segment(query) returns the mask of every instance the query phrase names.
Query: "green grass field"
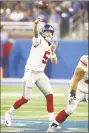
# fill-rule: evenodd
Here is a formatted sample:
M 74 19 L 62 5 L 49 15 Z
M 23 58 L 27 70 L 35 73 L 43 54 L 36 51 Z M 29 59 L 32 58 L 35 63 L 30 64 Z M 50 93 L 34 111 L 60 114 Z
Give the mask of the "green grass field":
M 13 118 L 29 119 L 32 120 L 48 120 L 48 115 L 46 109 L 46 103 L 45 98 L 41 92 L 40 92 L 38 88 L 34 87 L 33 90 L 33 94 L 32 98 L 29 102 L 25 104 L 21 107 L 14 113 Z M 1 86 L 1 117 L 4 117 L 5 113 L 9 108 L 10 110 L 10 108 L 17 99 L 21 97 L 22 91 L 22 87 L 20 86 Z M 68 87 L 55 87 L 57 86 L 53 87 L 54 97 L 55 114 L 55 115 L 60 111 L 65 108 L 66 103 L 67 101 Z M 81 121 L 83 120 L 88 121 L 88 103 L 84 102 L 80 103 L 75 112 L 69 117 L 68 118 L 67 120 L 73 120 L 71 121 L 77 120 L 75 121 L 79 120 Z M 5 128 L 2 127 L 2 131 L 5 131 Z

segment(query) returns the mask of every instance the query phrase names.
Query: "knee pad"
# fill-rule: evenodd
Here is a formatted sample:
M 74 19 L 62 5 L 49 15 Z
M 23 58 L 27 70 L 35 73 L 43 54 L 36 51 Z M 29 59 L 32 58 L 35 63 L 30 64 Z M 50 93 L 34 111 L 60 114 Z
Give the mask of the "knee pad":
M 69 101 L 65 110 L 66 113 L 70 115 L 71 114 L 75 111 L 77 107 L 80 102 L 79 98 L 77 98 L 73 100 L 71 104 L 69 104 Z
M 65 112 L 69 115 L 70 115 L 74 112 L 73 108 L 69 108 L 71 107 L 67 108 L 66 107 Z
M 65 108 L 65 112 L 69 115 L 70 115 L 74 112 L 77 107 L 78 103 L 76 102 L 73 104 L 68 105 L 66 109 Z

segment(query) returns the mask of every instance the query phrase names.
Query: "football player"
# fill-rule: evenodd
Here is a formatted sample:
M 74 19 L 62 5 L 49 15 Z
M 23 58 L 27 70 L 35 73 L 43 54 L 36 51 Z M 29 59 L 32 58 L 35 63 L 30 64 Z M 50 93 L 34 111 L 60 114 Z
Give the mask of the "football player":
M 58 113 L 54 121 L 48 129 L 47 132 L 56 132 L 56 130 L 57 126 L 64 122 L 68 116 L 72 114 L 75 110 L 80 102 L 85 101 L 87 101 L 88 103 L 89 99 L 89 95 L 88 88 L 89 80 L 88 73 L 89 75 L 88 70 L 88 62 L 89 58 L 88 55 L 83 55 L 80 59 L 78 64 L 74 72 L 74 74 L 71 80 L 70 89 L 69 93 L 68 102 L 66 108 Z
M 30 53 L 25 67 L 24 77 L 23 78 L 24 82 L 23 89 L 22 97 L 14 103 L 12 107 L 5 113 L 5 123 L 7 126 L 11 126 L 11 117 L 14 112 L 21 106 L 26 103 L 31 99 L 33 85 L 36 84 L 36 85 L 44 95 L 46 99 L 48 115 L 49 117 L 49 123 L 54 120 L 54 108 L 53 97 L 53 93 L 51 85 L 47 76 L 45 75 L 44 70 L 48 60 L 49 59 L 51 60 L 52 64 L 56 65 L 57 63 L 57 57 L 55 51 L 58 44 L 58 43 L 53 44 L 52 41 L 54 32 L 54 28 L 50 25 L 48 24 L 44 25 L 44 26 L 40 32 L 38 30 L 38 23 L 42 21 L 42 19 L 41 18 L 37 18 L 34 23 L 34 36 L 32 40 L 32 45 Z

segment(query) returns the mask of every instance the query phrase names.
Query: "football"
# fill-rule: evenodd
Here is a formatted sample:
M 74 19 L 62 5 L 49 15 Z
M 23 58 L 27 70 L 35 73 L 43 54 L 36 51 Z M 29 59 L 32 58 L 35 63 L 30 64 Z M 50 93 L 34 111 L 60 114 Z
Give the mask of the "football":
M 48 8 L 48 3 L 45 1 L 39 1 L 38 6 L 38 8 L 43 10 Z

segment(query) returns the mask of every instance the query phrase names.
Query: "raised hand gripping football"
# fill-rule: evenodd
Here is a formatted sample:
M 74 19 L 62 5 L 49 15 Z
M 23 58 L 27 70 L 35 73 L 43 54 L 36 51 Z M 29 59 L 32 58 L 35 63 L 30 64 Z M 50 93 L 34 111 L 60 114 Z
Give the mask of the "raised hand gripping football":
M 42 22 L 44 20 L 40 17 L 39 17 L 35 20 L 35 24 L 39 23 L 37 22 Z

